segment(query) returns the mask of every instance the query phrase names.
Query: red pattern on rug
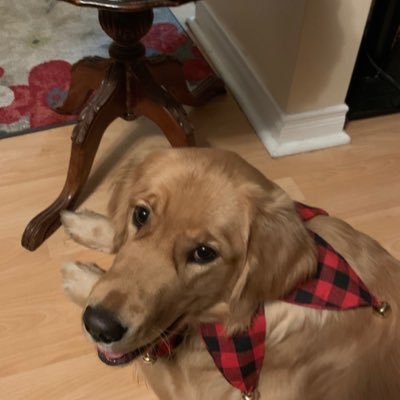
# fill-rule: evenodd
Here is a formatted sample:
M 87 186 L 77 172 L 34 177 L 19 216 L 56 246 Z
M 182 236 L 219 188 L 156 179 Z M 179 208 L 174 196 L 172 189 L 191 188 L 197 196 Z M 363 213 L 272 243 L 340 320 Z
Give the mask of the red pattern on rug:
M 67 116 L 56 113 L 52 109 L 62 102 L 69 87 L 71 76 L 70 70 L 71 66 L 68 62 L 59 60 L 46 62 L 35 67 L 29 73 L 28 85 L 21 85 L 11 86 L 10 88 L 14 93 L 14 101 L 7 107 L 0 108 L 0 122 L 10 124 L 18 121 L 24 116 L 29 115 L 30 121 L 30 126 L 33 128 L 75 120 L 77 116 Z
M 56 113 L 53 109 L 62 103 L 66 96 L 71 80 L 71 64 L 62 60 L 50 60 L 34 67 L 29 71 L 28 85 L 14 85 L 9 87 L 13 94 L 12 104 L 0 108 L 0 124 L 15 124 L 23 118 L 29 118 L 30 129 L 45 128 L 76 120 L 77 116 L 67 116 Z M 173 24 L 168 22 L 156 23 L 142 41 L 146 48 L 148 53 L 153 54 L 181 55 L 180 60 L 183 65 L 183 69 L 186 80 L 193 83 L 207 78 L 212 72 L 210 67 L 204 59 L 199 51 L 192 43 L 188 37 Z M 0 81 L 6 71 L 0 65 Z

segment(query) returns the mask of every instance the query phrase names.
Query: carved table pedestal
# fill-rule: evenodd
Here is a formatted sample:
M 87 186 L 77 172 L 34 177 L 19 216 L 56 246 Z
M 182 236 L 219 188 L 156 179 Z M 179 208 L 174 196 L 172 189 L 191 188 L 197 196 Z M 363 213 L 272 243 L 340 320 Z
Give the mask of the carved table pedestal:
M 102 29 L 114 40 L 109 49 L 110 59 L 88 57 L 75 64 L 72 69 L 72 80 L 69 93 L 64 103 L 57 111 L 69 114 L 75 114 L 84 107 L 79 120 L 73 131 L 72 144 L 69 167 L 65 184 L 58 198 L 50 206 L 35 217 L 26 227 L 22 240 L 22 246 L 32 251 L 42 244 L 60 225 L 60 210 L 74 208 L 80 193 L 89 176 L 90 170 L 104 131 L 111 122 L 120 116 L 129 121 L 143 115 L 155 122 L 161 129 L 173 147 L 193 145 L 193 130 L 181 103 L 194 106 L 201 105 L 217 94 L 225 92 L 220 78 L 212 76 L 205 80 L 194 92 L 190 92 L 186 84 L 180 61 L 167 57 L 160 57 L 150 60 L 145 57 L 145 48 L 139 41 L 151 28 L 153 20 L 153 7 L 180 5 L 189 0 L 163 0 L 65 0 L 76 5 L 98 8 L 99 19 Z

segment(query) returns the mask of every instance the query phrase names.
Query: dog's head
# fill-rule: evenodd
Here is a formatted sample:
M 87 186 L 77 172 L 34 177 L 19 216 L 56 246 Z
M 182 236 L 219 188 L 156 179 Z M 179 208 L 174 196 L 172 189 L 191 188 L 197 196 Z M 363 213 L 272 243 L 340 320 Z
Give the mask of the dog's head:
M 279 299 L 313 271 L 315 259 L 312 243 L 289 198 L 282 190 L 234 153 L 208 149 L 163 150 L 150 155 L 137 165 L 127 168 L 116 182 L 109 209 L 114 231 L 115 260 L 111 268 L 98 282 L 91 293 L 84 316 L 87 331 L 91 331 L 91 321 L 95 321 L 96 332 L 93 336 L 100 344 L 104 361 L 116 364 L 127 360 L 126 352 L 134 350 L 130 358 L 143 351 L 160 338 L 187 325 L 194 326 L 202 322 L 222 321 L 229 332 L 246 327 L 258 305 L 266 301 Z

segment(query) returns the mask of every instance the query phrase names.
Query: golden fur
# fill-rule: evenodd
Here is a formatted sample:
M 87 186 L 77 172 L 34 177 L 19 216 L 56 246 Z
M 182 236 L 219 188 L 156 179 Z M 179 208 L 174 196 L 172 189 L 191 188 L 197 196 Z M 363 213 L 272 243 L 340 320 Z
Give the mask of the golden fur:
M 292 201 L 286 193 L 234 153 L 209 149 L 160 150 L 128 165 L 117 179 L 109 207 L 109 220 L 90 212 L 63 214 L 62 219 L 67 232 L 80 243 L 117 254 L 112 267 L 107 273 L 96 266 L 70 263 L 64 267 L 64 285 L 73 300 L 80 304 L 101 305 L 114 313 L 130 329 L 121 341 L 104 348 L 120 352 L 127 352 L 155 340 L 165 329 L 178 320 L 177 329 L 186 325 L 190 334 L 171 360 L 161 359 L 152 365 L 136 362 L 160 400 L 191 399 L 240 399 L 240 394 L 227 383 L 216 368 L 195 331 L 198 324 L 207 321 L 222 321 L 229 333 L 247 326 L 257 305 L 264 303 L 267 320 L 266 353 L 259 385 L 260 398 L 268 400 L 358 400 L 398 400 L 400 393 L 400 331 L 399 316 L 400 294 L 400 264 L 375 241 L 334 217 L 319 216 L 304 225 L 297 215 Z M 392 312 L 388 318 L 379 317 L 369 308 L 338 312 L 313 310 L 279 301 L 287 292 L 316 271 L 315 248 L 306 228 L 319 234 L 348 261 L 373 293 L 391 304 Z M 198 265 L 188 261 L 187 254 L 200 243 L 208 243 L 221 255 L 210 264 Z M 138 231 L 132 223 L 132 211 L 138 204 L 151 210 L 150 220 Z

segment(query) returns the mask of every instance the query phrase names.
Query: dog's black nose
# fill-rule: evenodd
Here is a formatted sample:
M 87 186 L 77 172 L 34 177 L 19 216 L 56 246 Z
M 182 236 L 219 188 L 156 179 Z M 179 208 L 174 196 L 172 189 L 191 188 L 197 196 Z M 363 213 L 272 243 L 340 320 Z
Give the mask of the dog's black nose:
M 95 307 L 87 306 L 83 315 L 83 321 L 86 329 L 96 342 L 110 343 L 118 341 L 123 337 L 127 330 L 111 312 L 101 307 Z

